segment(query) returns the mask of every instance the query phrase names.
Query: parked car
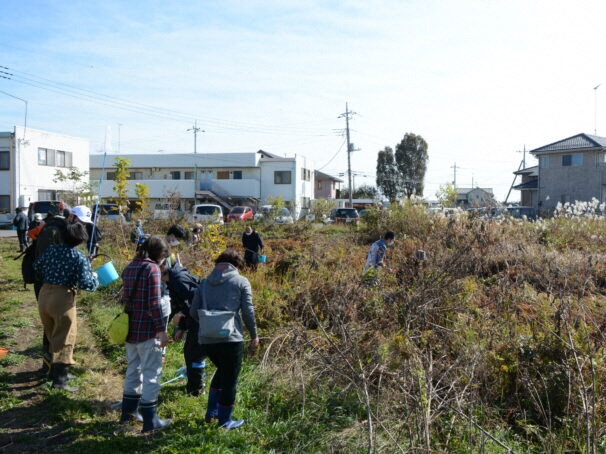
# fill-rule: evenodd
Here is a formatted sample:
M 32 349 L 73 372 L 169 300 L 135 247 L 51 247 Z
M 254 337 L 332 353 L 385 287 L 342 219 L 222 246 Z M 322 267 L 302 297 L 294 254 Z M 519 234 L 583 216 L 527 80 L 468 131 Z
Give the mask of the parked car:
M 188 220 L 192 223 L 196 223 L 198 222 L 203 223 L 224 224 L 224 217 L 222 208 L 218 205 L 214 204 L 198 204 L 193 206 Z
M 69 205 L 62 201 L 56 200 L 49 201 L 38 201 L 30 203 L 28 209 L 28 217 L 31 223 L 34 219 L 34 215 L 38 213 L 41 214 L 43 219 L 44 219 L 49 211 L 53 208 L 55 208 L 57 213 L 62 214 L 63 210 L 71 208 Z
M 227 216 L 226 222 L 239 221 L 245 221 L 254 219 L 254 213 L 251 207 L 245 206 L 236 206 L 231 209 Z
M 92 208 L 92 219 L 95 220 L 97 213 L 102 219 L 113 220 L 117 220 L 121 222 L 125 220 L 125 218 L 121 211 L 120 207 L 114 203 L 95 203 Z
M 3 211 L 5 212 L 0 212 L 0 228 L 10 228 L 12 227 L 12 223 L 15 215 L 13 212 L 7 211 Z
M 294 220 L 288 208 L 284 207 L 278 210 L 274 219 L 274 223 L 277 224 L 293 224 Z
M 333 222 L 338 223 L 351 223 L 358 224 L 360 220 L 359 212 L 354 208 L 336 208 L 331 211 L 330 218 Z
M 185 213 L 183 211 L 178 209 L 174 209 L 172 203 L 159 202 L 155 204 L 152 219 L 163 219 L 176 218 L 181 216 Z

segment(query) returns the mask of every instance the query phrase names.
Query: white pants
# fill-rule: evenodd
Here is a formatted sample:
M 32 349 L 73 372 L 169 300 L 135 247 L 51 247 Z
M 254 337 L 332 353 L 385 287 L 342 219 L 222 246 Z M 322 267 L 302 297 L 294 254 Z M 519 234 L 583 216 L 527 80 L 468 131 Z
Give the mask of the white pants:
M 128 363 L 124 385 L 124 395 L 141 395 L 141 402 L 149 403 L 157 400 L 160 390 L 160 383 L 162 372 L 162 354 L 163 350 L 159 343 L 159 340 L 153 338 L 146 341 L 138 343 L 126 343 L 126 358 Z

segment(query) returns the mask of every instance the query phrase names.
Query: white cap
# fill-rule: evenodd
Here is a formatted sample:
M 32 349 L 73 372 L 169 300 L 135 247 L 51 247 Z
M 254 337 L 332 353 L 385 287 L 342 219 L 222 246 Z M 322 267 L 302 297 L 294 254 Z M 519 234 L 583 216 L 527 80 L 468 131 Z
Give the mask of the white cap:
M 91 211 L 88 207 L 84 206 L 77 206 L 73 208 L 72 207 L 71 214 L 75 216 L 81 221 L 87 223 L 92 223 L 92 218 L 91 220 L 92 215 Z

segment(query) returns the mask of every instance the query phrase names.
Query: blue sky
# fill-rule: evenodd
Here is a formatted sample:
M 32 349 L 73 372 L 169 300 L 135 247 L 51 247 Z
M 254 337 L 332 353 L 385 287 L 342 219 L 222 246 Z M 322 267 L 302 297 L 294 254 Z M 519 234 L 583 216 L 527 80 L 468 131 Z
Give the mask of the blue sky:
M 352 152 L 352 170 L 356 173 L 355 184 L 374 184 L 377 152 L 387 146 L 395 147 L 408 131 L 423 136 L 430 146 L 425 196 L 432 199 L 439 186 L 453 181 L 456 162 L 458 186 L 492 187 L 498 199 L 504 200 L 525 147 L 529 150 L 582 132 L 606 136 L 606 61 L 603 57 L 603 25 L 606 3 L 598 1 L 432 1 L 428 0 L 326 1 L 193 1 L 80 1 L 3 0 L 0 21 L 0 65 L 12 74 L 11 79 L 0 78 L 0 91 L 28 101 L 28 127 L 90 139 L 92 152 L 103 151 L 107 129 L 111 130 L 109 153 L 192 152 L 195 143 L 190 129 L 195 121 L 204 132 L 198 133 L 197 152 L 252 152 L 261 149 L 280 155 L 306 155 L 322 171 L 336 176 L 348 170 L 342 114 L 346 103 L 356 113 L 350 123 L 351 139 L 358 151 Z M 0 92 L 0 130 L 6 131 L 23 124 L 24 103 Z M 527 155 L 528 166 L 536 162 Z M 516 191 L 509 200 L 520 198 Z

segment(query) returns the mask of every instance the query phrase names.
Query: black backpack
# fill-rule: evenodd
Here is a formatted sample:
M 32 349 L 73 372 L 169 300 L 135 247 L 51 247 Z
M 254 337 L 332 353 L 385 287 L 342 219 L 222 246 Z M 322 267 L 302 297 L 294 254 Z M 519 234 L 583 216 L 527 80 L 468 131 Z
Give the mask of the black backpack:
M 24 283 L 24 287 L 26 287 L 26 284 L 34 284 L 37 280 L 37 273 L 34 269 L 33 265 L 36 258 L 36 242 L 34 239 L 26 249 L 22 255 L 22 262 L 21 267 L 22 275 Z

